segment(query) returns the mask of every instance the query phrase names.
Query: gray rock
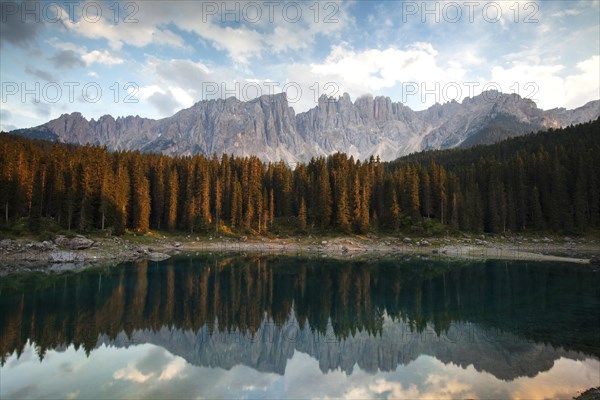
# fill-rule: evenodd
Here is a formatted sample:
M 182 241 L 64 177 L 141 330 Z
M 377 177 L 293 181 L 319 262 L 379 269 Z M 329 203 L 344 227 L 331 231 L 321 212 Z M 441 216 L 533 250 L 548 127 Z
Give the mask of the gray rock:
M 348 253 L 349 251 L 349 250 L 346 246 L 342 246 L 342 252 L 344 253 Z
M 79 253 L 67 251 L 55 251 L 57 252 L 52 252 L 48 254 L 48 262 L 53 263 L 66 263 L 81 262 L 85 260 L 84 256 Z
M 600 265 L 600 256 L 592 256 L 590 259 L 590 264 L 595 265 Z
M 154 252 L 150 252 L 146 257 L 152 261 L 162 261 L 170 258 L 170 255 L 164 253 Z
M 408 237 L 405 237 L 403 240 L 404 243 L 411 243 L 412 241 L 412 239 Z
M 74 250 L 81 250 L 90 248 L 95 242 L 92 240 L 80 235 L 78 235 L 72 238 L 68 238 L 64 236 L 60 235 L 54 239 L 54 244 L 60 247 L 68 248 Z
M 90 248 L 94 243 L 94 241 L 83 236 L 79 235 L 71 239 L 70 244 L 70 248 L 74 250 L 81 250 Z
M 172 246 L 173 244 L 173 248 L 174 247 L 178 248 L 182 246 L 183 245 L 179 242 L 173 242 Z

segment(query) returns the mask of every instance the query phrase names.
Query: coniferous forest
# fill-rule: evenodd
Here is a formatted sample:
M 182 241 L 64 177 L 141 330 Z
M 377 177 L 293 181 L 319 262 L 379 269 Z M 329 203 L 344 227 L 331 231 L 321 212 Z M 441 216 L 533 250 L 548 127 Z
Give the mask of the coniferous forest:
M 0 133 L 0 202 L 2 209 L 2 224 L 7 227 L 25 219 L 31 232 L 39 231 L 42 224 L 50 220 L 62 229 L 81 232 L 109 229 L 115 234 L 153 230 L 180 231 L 191 233 L 232 232 L 269 233 L 285 226 L 301 233 L 330 231 L 364 233 L 370 231 L 394 232 L 411 229 L 487 232 L 551 231 L 580 233 L 600 227 L 600 119 L 590 123 L 513 138 L 494 145 L 417 153 L 388 163 L 374 158 L 360 161 L 339 153 L 292 167 L 282 163 L 264 163 L 256 157 L 212 156 L 175 157 L 137 152 L 112 152 L 98 146 L 77 146 L 29 139 Z

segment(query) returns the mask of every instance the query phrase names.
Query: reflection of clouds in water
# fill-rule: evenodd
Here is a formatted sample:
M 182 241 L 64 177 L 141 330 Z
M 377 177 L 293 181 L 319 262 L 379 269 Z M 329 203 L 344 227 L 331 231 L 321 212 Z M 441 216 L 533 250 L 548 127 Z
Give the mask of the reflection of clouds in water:
M 138 370 L 134 365 L 129 364 L 126 368 L 117 370 L 113 374 L 113 378 L 118 380 L 122 380 L 139 383 L 143 383 L 147 381 L 151 378 L 154 374 L 145 375 Z
M 169 364 L 167 364 L 158 378 L 159 381 L 169 381 L 175 379 L 182 379 L 188 376 L 183 371 L 187 364 L 183 359 L 178 357 L 173 359 Z
M 186 361 L 179 357 L 173 356 L 165 350 L 159 347 L 151 347 L 145 356 L 139 359 L 135 364 L 129 362 L 126 368 L 119 369 L 112 374 L 113 378 L 117 380 L 123 380 L 138 383 L 154 384 L 158 381 L 169 381 L 175 379 L 182 379 L 188 376 L 183 371 L 187 365 Z
M 138 361 L 135 365 L 136 369 L 140 371 L 142 374 L 147 375 L 154 374 L 159 375 L 163 368 L 165 364 L 169 362 L 172 357 L 169 353 L 165 352 L 162 348 L 158 347 L 153 347 L 149 349 L 146 356 L 138 360 Z
M 63 373 L 68 374 L 74 372 L 74 370 L 73 365 L 69 362 L 62 362 L 59 367 L 60 369 Z
M 531 379 L 527 378 L 519 378 L 510 383 L 514 386 L 513 396 L 520 398 L 572 398 L 583 387 L 586 389 L 600 385 L 600 361 L 589 359 L 577 362 L 565 358 L 561 358 L 554 363 L 553 368 L 548 371 L 542 372 L 535 377 L 535 385 L 531 384 Z
M 364 371 L 355 365 L 353 375 L 348 375 L 339 368 L 324 375 L 320 370 L 318 361 L 306 354 L 296 351 L 287 364 L 285 374 L 263 373 L 246 366 L 238 365 L 228 370 L 195 366 L 159 347 L 147 344 L 122 348 L 100 346 L 88 358 L 83 350 L 76 351 L 71 346 L 63 352 L 54 352 L 47 362 L 39 363 L 31 346 L 26 348 L 17 368 L 7 367 L 14 364 L 11 359 L 2 369 L 3 384 L 0 397 L 19 397 L 23 398 L 50 397 L 64 398 L 91 397 L 165 398 L 218 397 L 236 398 L 240 397 L 299 398 L 317 397 L 328 398 L 491 398 L 545 398 L 571 397 L 583 388 L 597 386 L 600 369 L 600 361 L 591 359 L 578 361 L 562 358 L 556 361 L 550 370 L 531 377 L 524 377 L 509 381 L 503 381 L 486 372 L 479 372 L 471 364 L 465 368 L 451 363 L 446 365 L 432 356 L 421 356 L 406 365 L 400 365 L 395 371 L 372 374 Z M 62 371 L 71 369 L 68 375 Z
M 305 397 L 309 392 L 313 397 L 332 398 L 474 398 L 570 398 L 577 394 L 578 390 L 598 385 L 598 377 L 600 373 L 600 361 L 589 359 L 582 361 L 576 361 L 563 358 L 559 359 L 551 370 L 532 377 L 525 377 L 506 382 L 486 372 L 479 372 L 471 365 L 465 368 L 452 364 L 444 364 L 431 356 L 422 356 L 405 366 L 400 366 L 393 372 L 371 375 L 357 368 L 352 375 L 347 376 L 339 371 L 334 371 L 324 375 L 311 375 L 312 382 L 306 390 L 306 382 L 286 381 L 287 397 Z M 304 355 L 296 354 L 289 363 L 285 374 L 304 375 L 318 368 L 317 362 Z

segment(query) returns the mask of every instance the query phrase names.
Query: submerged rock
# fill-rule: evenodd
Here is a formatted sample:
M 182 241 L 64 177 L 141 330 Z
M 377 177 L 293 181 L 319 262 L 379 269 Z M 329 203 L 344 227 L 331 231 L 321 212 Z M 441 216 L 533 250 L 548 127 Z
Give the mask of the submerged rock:
M 163 253 L 155 252 L 151 252 L 146 256 L 152 261 L 162 261 L 170 258 L 170 255 Z

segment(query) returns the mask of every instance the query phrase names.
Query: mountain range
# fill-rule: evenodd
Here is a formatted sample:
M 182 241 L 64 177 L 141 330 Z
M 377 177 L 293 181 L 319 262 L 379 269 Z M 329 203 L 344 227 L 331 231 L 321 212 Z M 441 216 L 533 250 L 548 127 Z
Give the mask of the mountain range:
M 590 121 L 600 117 L 600 100 L 591 101 L 583 106 L 572 110 L 557 108 L 545 111 L 538 108 L 535 102 L 517 95 L 488 91 L 472 98 L 435 105 L 421 111 L 414 111 L 408 107 L 387 97 L 361 96 L 353 102 L 347 92 L 338 98 L 321 96 L 316 107 L 297 115 L 288 103 L 285 93 L 261 97 L 245 102 L 232 97 L 226 99 L 204 100 L 169 117 L 157 120 L 133 116 L 115 118 L 110 115 L 88 120 L 77 112 L 66 114 L 37 127 L 16 130 L 11 133 L 28 137 L 79 144 L 94 144 L 105 146 L 110 150 L 136 150 L 174 155 L 213 154 L 254 155 L 265 161 L 284 161 L 288 163 L 307 161 L 312 157 L 344 152 L 361 160 L 375 155 L 386 161 L 411 153 L 429 149 L 443 149 L 493 143 L 513 136 Z

